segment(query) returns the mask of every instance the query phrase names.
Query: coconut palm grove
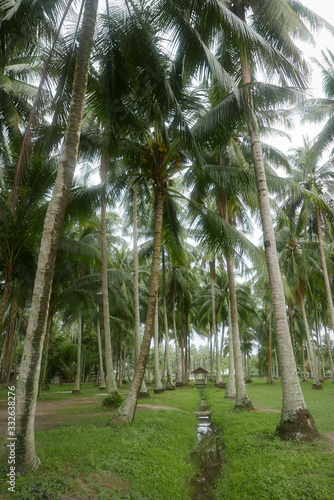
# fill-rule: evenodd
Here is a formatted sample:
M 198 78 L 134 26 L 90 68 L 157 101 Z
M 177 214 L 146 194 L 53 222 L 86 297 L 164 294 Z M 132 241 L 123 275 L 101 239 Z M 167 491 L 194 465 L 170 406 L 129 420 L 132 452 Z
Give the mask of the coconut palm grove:
M 0 498 L 7 499 L 251 500 L 264 499 L 334 500 L 334 306 L 334 53 L 331 49 L 334 27 L 298 0 L 0 0 L 0 385 Z M 310 98 L 311 65 L 305 48 L 315 43 L 318 31 L 328 34 L 328 47 L 312 65 L 322 77 L 324 94 Z M 296 145 L 293 137 L 297 123 L 319 131 Z

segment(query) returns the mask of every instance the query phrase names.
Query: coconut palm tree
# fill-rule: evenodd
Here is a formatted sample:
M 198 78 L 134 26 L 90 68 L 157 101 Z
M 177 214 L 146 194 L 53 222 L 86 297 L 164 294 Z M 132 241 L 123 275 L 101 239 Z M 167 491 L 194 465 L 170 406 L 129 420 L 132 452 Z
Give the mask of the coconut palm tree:
M 316 367 L 314 353 L 309 328 L 309 324 L 305 308 L 304 299 L 307 289 L 311 288 L 309 279 L 310 269 L 318 270 L 318 264 L 315 256 L 311 254 L 314 253 L 314 246 L 301 238 L 304 228 L 298 224 L 298 220 L 294 219 L 291 214 L 287 214 L 282 210 L 280 210 L 277 219 L 277 247 L 280 254 L 281 269 L 285 271 L 286 279 L 292 292 L 296 297 L 302 313 L 307 338 L 312 370 L 314 377 L 313 388 L 317 388 L 321 389 L 322 387 L 319 381 L 319 374 Z
M 247 91 L 253 86 L 256 64 L 256 58 L 261 52 L 262 60 L 270 73 L 276 73 L 283 82 L 290 81 L 297 85 L 303 84 L 302 77 L 305 66 L 298 49 L 292 41 L 292 36 L 298 33 L 308 36 L 309 32 L 302 21 L 306 20 L 312 23 L 323 23 L 322 19 L 317 19 L 313 13 L 304 8 L 301 11 L 299 2 L 272 2 L 264 10 L 256 1 L 246 5 L 242 0 L 236 0 L 231 7 L 232 12 L 245 24 L 254 23 L 260 36 L 264 36 L 270 44 L 270 48 L 279 47 L 280 52 L 285 58 L 275 58 L 276 64 L 273 64 L 273 54 L 270 54 L 271 68 L 266 65 L 267 58 L 265 54 L 244 43 L 239 44 L 239 57 L 241 72 L 241 80 L 245 93 L 248 126 L 257 185 L 260 210 L 264 236 L 264 242 L 269 278 L 280 361 L 283 393 L 281 421 L 277 429 L 280 436 L 301 437 L 300 428 L 303 424 L 302 440 L 318 436 L 311 414 L 307 411 L 306 406 L 298 380 L 286 317 L 284 294 L 276 251 L 275 237 L 271 217 L 269 199 L 257 118 L 252 95 Z M 248 6 L 253 14 L 249 18 Z M 273 38 L 267 37 L 268 32 L 272 34 Z M 273 33 L 273 22 L 276 29 Z
M 17 471 L 24 472 L 37 467 L 39 462 L 35 454 L 34 433 L 34 422 L 42 349 L 44 339 L 49 297 L 58 241 L 61 228 L 72 182 L 76 163 L 87 78 L 97 10 L 97 0 L 86 0 L 73 84 L 72 101 L 69 112 L 67 131 L 65 138 L 62 157 L 59 167 L 53 193 L 45 219 L 37 268 L 31 309 L 17 389 L 17 429 L 16 433 Z
M 319 166 L 320 155 L 315 146 L 313 148 L 304 138 L 304 143 L 302 147 L 294 151 L 292 161 L 295 168 L 292 174 L 295 181 L 305 186 L 309 191 L 315 195 L 319 199 L 311 199 L 308 197 L 295 199 L 294 204 L 295 210 L 300 210 L 300 224 L 308 224 L 310 234 L 315 227 L 321 259 L 322 268 L 329 309 L 332 325 L 334 328 L 334 310 L 332 293 L 329 279 L 328 266 L 331 266 L 331 262 L 326 256 L 325 250 L 326 242 L 324 242 L 323 233 L 327 233 L 327 217 L 330 221 L 333 215 L 332 202 L 334 184 L 333 161 L 330 160 Z
M 299 383 L 286 319 L 284 295 L 277 256 L 274 232 L 270 210 L 269 197 L 260 138 L 259 123 L 256 111 L 256 103 L 261 87 L 261 98 L 269 87 L 255 82 L 257 62 L 261 60 L 261 67 L 264 68 L 268 77 L 276 76 L 283 84 L 290 82 L 299 87 L 305 85 L 304 76 L 307 72 L 307 66 L 292 38 L 299 35 L 310 39 L 310 33 L 303 21 L 308 22 L 313 26 L 320 25 L 329 27 L 326 22 L 307 9 L 301 6 L 299 2 L 289 2 L 278 0 L 264 5 L 254 1 L 248 2 L 237 0 L 229 5 L 230 17 L 224 12 L 225 18 L 221 20 L 219 33 L 221 41 L 221 63 L 236 69 L 240 78 L 242 109 L 246 116 L 252 152 L 264 238 L 265 251 L 272 297 L 281 369 L 283 395 L 281 421 L 277 429 L 278 433 L 283 439 L 287 436 L 294 437 L 302 435 L 306 439 L 318 437 L 312 418 L 307 409 Z M 239 33 L 237 45 L 234 29 L 241 26 L 245 29 L 244 34 Z M 215 114 L 216 120 L 225 117 L 218 105 Z M 196 20 L 200 19 L 198 11 L 192 15 Z M 195 1 L 192 5 L 194 12 L 198 6 Z M 215 27 L 219 21 L 219 15 L 214 22 Z M 280 93 L 280 89 L 276 87 L 275 94 Z M 220 6 L 222 18 L 224 9 Z M 234 30 L 230 27 L 233 19 Z M 208 28 L 209 22 L 203 28 Z M 299 432 L 303 427 L 303 433 Z

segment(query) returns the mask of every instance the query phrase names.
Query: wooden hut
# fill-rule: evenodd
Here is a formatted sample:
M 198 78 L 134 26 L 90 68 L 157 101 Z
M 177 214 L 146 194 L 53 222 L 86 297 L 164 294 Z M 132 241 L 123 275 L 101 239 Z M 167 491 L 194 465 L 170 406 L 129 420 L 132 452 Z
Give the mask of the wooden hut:
M 195 387 L 198 388 L 203 388 L 206 386 L 207 382 L 207 376 L 209 372 L 204 369 L 205 368 L 199 367 L 194 370 L 190 373 L 194 374 L 195 383 Z

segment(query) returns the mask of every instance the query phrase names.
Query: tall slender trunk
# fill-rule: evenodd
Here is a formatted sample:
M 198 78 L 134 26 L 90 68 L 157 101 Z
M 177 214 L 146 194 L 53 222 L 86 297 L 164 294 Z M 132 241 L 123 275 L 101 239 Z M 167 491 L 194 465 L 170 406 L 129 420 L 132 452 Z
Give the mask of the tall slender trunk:
M 42 386 L 44 390 L 50 390 L 50 388 L 48 384 L 47 376 L 48 370 L 49 352 L 50 348 L 50 340 L 52 328 L 52 322 L 53 316 L 49 314 L 49 316 L 47 322 L 46 331 L 45 344 L 46 342 L 45 349 L 45 357 L 44 370 L 43 377 L 41 382 L 41 386 Z
M 101 318 L 98 318 L 97 323 L 97 335 L 98 345 L 99 363 L 100 381 L 99 390 L 106 390 L 106 383 L 104 370 L 103 363 L 102 342 L 101 336 L 100 319 Z M 99 306 L 97 306 L 98 308 L 98 312 L 99 310 Z
M 209 330 L 208 335 L 207 339 L 208 339 L 207 345 L 207 349 L 206 364 L 206 370 L 209 371 L 210 357 L 210 332 Z
M 214 282 L 215 284 L 215 259 L 209 262 L 210 269 L 211 289 L 212 316 L 213 331 L 215 342 L 216 364 L 216 376 L 215 383 L 217 387 L 222 381 L 221 372 L 220 353 L 218 336 L 216 320 L 215 299 Z
M 172 297 L 173 317 L 173 322 L 174 338 L 175 342 L 176 364 L 177 368 L 176 373 L 176 378 L 175 383 L 176 387 L 181 386 L 183 385 L 182 378 L 180 363 L 177 334 L 176 323 L 176 307 L 175 303 L 176 289 L 176 281 L 175 272 L 174 270 L 173 287 Z
M 185 383 L 188 384 L 189 382 L 189 359 L 188 348 L 189 330 L 189 325 L 188 321 L 189 321 L 188 313 L 186 313 L 185 318 Z
M 282 439 L 292 439 L 296 438 L 309 440 L 319 437 L 311 414 L 307 409 L 299 381 L 286 316 L 285 300 L 277 253 L 275 237 L 271 215 L 269 197 L 257 120 L 254 111 L 253 103 L 249 93 L 245 100 L 247 108 L 247 119 L 258 194 L 259 205 L 262 224 L 266 260 L 268 271 L 277 340 L 280 363 L 283 396 L 282 401 L 281 421 L 277 428 L 277 432 Z M 242 84 L 246 86 L 251 83 L 251 75 L 248 55 L 244 46 L 240 43 L 240 56 Z M 236 12 L 243 22 L 246 22 L 246 7 L 239 0 L 235 0 Z
M 122 387 L 122 348 L 121 341 L 119 341 L 118 344 L 118 387 Z
M 308 343 L 307 340 L 305 344 L 307 356 L 307 368 L 310 373 L 311 378 L 314 378 L 312 363 L 310 361 L 310 355 L 309 350 Z
M 318 389 L 322 389 L 322 385 L 320 384 L 318 371 L 316 365 L 316 364 L 313 347 L 312 345 L 310 333 L 306 314 L 304 304 L 303 298 L 301 296 L 300 303 L 301 309 L 305 328 L 309 350 L 309 352 L 310 360 L 312 368 L 314 380 L 313 381 L 313 388 Z
M 322 265 L 325 284 L 326 291 L 328 302 L 329 311 L 332 324 L 332 328 L 334 329 L 334 313 L 333 300 L 329 280 L 327 267 L 325 254 L 323 244 L 322 234 L 321 232 L 320 213 L 318 207 L 316 207 L 316 226 L 320 253 Z
M 163 364 L 162 371 L 161 380 L 163 384 L 166 382 L 166 351 L 163 346 L 163 341 L 160 343 L 162 344 L 163 356 Z
M 334 384 L 334 368 L 332 356 L 331 351 L 330 340 L 327 329 L 325 314 L 323 303 L 322 305 L 323 324 L 325 330 L 326 340 L 329 358 L 330 363 L 333 382 Z
M 210 325 L 209 329 L 210 335 L 209 333 L 210 345 L 210 381 L 213 381 L 213 373 L 214 355 L 213 350 L 214 348 L 212 340 L 212 320 L 210 320 Z
M 147 381 L 149 385 L 151 382 L 151 373 L 150 356 L 150 348 L 149 350 L 149 355 L 147 365 Z
M 234 360 L 233 345 L 232 323 L 231 316 L 231 310 L 230 299 L 229 302 L 229 313 L 228 311 L 229 320 L 228 318 L 229 324 L 229 373 L 227 385 L 225 393 L 225 398 L 235 399 L 236 395 L 235 376 Z
M 317 343 L 318 364 L 318 369 L 319 379 L 321 379 L 322 377 L 321 370 L 323 370 L 323 377 L 325 379 L 324 361 L 323 358 L 321 342 L 321 337 L 319 333 L 318 317 L 317 310 L 316 308 L 315 310 L 315 327 Z
M 165 254 L 163 249 L 162 254 L 162 258 L 163 288 L 162 292 L 163 294 L 163 317 L 164 321 L 165 343 L 166 369 L 167 371 L 167 381 L 166 390 L 175 390 L 175 386 L 172 382 L 171 372 L 170 359 L 169 341 L 168 320 L 167 315 L 166 292 L 166 279 L 165 258 Z
M 234 278 L 233 259 L 232 257 L 227 257 L 227 269 L 229 289 L 230 298 L 232 335 L 236 383 L 236 396 L 235 409 L 254 409 L 247 393 L 244 381 L 240 343 L 238 320 L 237 304 L 235 284 Z
M 123 353 L 122 371 L 122 380 L 126 381 L 125 380 L 126 374 L 126 369 L 127 353 L 127 349 L 126 342 L 124 342 Z
M 82 352 L 81 361 L 81 369 L 80 378 L 81 376 L 80 382 L 83 383 L 85 382 L 85 372 L 87 353 L 87 348 L 86 346 L 82 344 L 82 339 L 81 337 L 81 342 L 82 346 L 81 347 Z
M 160 188 L 155 186 L 155 223 L 151 275 L 146 320 L 145 328 L 141 350 L 136 367 L 136 370 L 130 388 L 125 400 L 115 413 L 112 420 L 121 423 L 133 421 L 137 404 L 137 400 L 150 352 L 150 346 L 154 323 L 154 317 L 155 303 L 158 290 L 161 244 L 161 240 L 163 213 L 163 204 L 164 194 Z
M 43 344 L 49 305 L 49 299 L 58 242 L 59 236 L 72 183 L 77 157 L 90 58 L 93 37 L 95 26 L 98 0 L 86 0 L 85 9 L 81 30 L 73 83 L 72 96 L 67 123 L 62 159 L 58 168 L 56 181 L 45 219 L 38 261 L 29 320 L 25 342 L 16 394 L 16 472 L 21 473 L 36 468 L 40 462 L 35 453 L 34 428 L 34 423 Z
M 289 320 L 289 324 L 291 340 L 293 351 L 294 357 L 295 355 L 295 343 L 293 327 L 293 317 L 291 301 L 289 299 L 287 302 L 288 306 Z
M 102 294 L 103 314 L 103 318 L 105 342 L 106 372 L 107 376 L 107 390 L 109 394 L 117 391 L 117 387 L 114 373 L 112 351 L 110 324 L 109 307 L 108 277 L 107 272 L 108 263 L 107 250 L 106 225 L 106 203 L 103 195 L 102 197 L 101 204 L 101 247 L 102 281 Z M 107 159 L 103 152 L 102 154 L 101 163 L 101 180 L 104 185 L 107 179 Z
M 254 409 L 247 393 L 244 381 L 243 372 L 239 330 L 236 292 L 234 274 L 234 263 L 232 255 L 226 258 L 227 264 L 227 271 L 229 291 L 230 316 L 231 322 L 229 326 L 232 333 L 234 364 L 235 373 L 236 395 L 235 409 Z M 222 192 L 219 208 L 221 217 L 228 223 L 228 203 L 226 195 Z
M 182 384 L 186 383 L 185 382 L 185 364 L 184 345 L 184 309 L 183 300 L 181 303 L 181 326 L 180 339 L 181 359 L 181 370 Z
M 272 310 L 271 301 L 270 303 L 269 323 L 269 337 L 268 356 L 268 375 L 267 384 L 272 384 L 274 383 L 272 375 L 272 326 Z
M 279 379 L 279 368 L 277 355 L 276 348 L 275 349 L 275 359 L 276 375 L 276 379 Z
M 159 336 L 158 313 L 158 295 L 156 298 L 155 316 L 154 327 L 154 382 L 155 386 L 154 389 L 154 393 L 160 393 L 165 391 L 161 381 L 160 371 L 159 354 Z
M 77 328 L 77 362 L 75 378 L 74 388 L 72 391 L 73 394 L 81 394 L 80 386 L 81 384 L 81 380 L 82 358 L 82 315 L 80 314 L 78 319 Z
M 301 343 L 302 358 L 303 368 L 303 377 L 302 381 L 305 382 L 307 382 L 306 371 L 305 362 L 304 347 L 303 340 Z
M 139 292 L 139 272 L 138 249 L 138 240 L 137 217 L 137 190 L 135 187 L 133 190 L 133 248 L 134 270 L 134 303 L 135 325 L 135 364 L 136 366 L 139 357 L 140 351 L 140 315 Z M 145 398 L 149 397 L 149 392 L 146 386 L 145 382 L 143 377 L 142 384 L 140 390 L 139 396 Z

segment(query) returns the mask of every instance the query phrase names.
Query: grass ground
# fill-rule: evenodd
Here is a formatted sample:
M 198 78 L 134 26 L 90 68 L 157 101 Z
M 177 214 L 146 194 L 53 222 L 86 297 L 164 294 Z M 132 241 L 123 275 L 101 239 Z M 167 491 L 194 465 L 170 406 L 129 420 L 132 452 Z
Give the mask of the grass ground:
M 334 386 L 330 380 L 325 383 L 323 391 L 313 391 L 311 381 L 302 385 L 307 406 L 313 415 L 317 427 L 324 439 L 308 445 L 281 441 L 273 435 L 280 418 L 279 413 L 271 412 L 267 409 L 281 409 L 281 386 L 279 381 L 276 386 L 267 386 L 262 378 L 247 386 L 248 394 L 254 406 L 268 411 L 233 412 L 234 401 L 222 399 L 221 391 L 214 389 L 205 391 L 208 404 L 211 410 L 211 419 L 215 427 L 219 432 L 224 444 L 224 463 L 221 476 L 216 485 L 216 499 L 237 500 L 262 499 L 279 500 L 334 500 L 334 443 L 329 440 L 329 436 L 334 436 Z
M 194 466 L 188 459 L 196 443 L 196 417 L 192 412 L 199 407 L 200 393 L 191 387 L 156 395 L 150 390 L 152 398 L 138 402 L 149 407 L 139 407 L 133 424 L 121 427 L 107 426 L 111 413 L 100 410 L 102 398 L 94 385 L 85 385 L 81 396 L 72 396 L 68 386 L 53 386 L 50 392 L 40 392 L 40 407 L 51 408 L 60 418 L 55 418 L 51 428 L 36 432 L 36 449 L 42 464 L 39 470 L 16 480 L 17 492 L 15 498 L 22 500 L 45 498 L 73 499 L 186 500 L 189 496 L 189 481 L 195 472 Z M 224 463 L 216 487 L 216 499 L 239 500 L 267 499 L 334 500 L 334 454 L 333 443 L 324 439 L 311 445 L 284 443 L 274 437 L 274 431 L 280 417 L 281 397 L 280 381 L 276 386 L 268 386 L 263 378 L 246 386 L 253 405 L 259 409 L 254 412 L 233 412 L 233 401 L 224 399 L 224 391 L 214 388 L 211 383 L 204 392 L 211 410 L 211 418 L 223 441 Z M 318 429 L 324 437 L 334 436 L 334 385 L 329 381 L 324 384 L 324 391 L 312 391 L 311 381 L 302 385 L 307 405 L 314 417 Z M 13 498 L 6 495 L 6 484 L 4 480 L 0 494 L 0 498 Z M 156 409 L 153 407 L 173 407 L 183 411 Z M 6 399 L 8 391 L 0 391 L 0 399 Z M 61 424 L 56 423 L 64 417 L 70 420 Z
M 151 390 L 152 398 L 139 402 L 152 406 L 176 407 L 183 411 L 159 410 L 139 411 L 148 408 L 139 408 L 133 424 L 120 427 L 107 425 L 111 416 L 111 412 L 101 411 L 101 402 L 93 406 L 93 412 L 100 408 L 100 415 L 92 417 L 88 415 L 79 421 L 74 418 L 72 422 L 59 425 L 53 428 L 36 432 L 36 451 L 43 465 L 36 471 L 16 480 L 16 499 L 23 500 L 50 498 L 42 495 L 46 492 L 54 498 L 68 499 L 92 499 L 175 500 L 185 500 L 188 496 L 188 485 L 195 468 L 187 459 L 196 443 L 196 417 L 192 412 L 198 408 L 200 397 L 199 392 L 185 387 L 177 391 L 156 395 Z M 80 397 L 85 408 L 85 397 L 87 401 L 86 410 L 92 411 L 92 405 L 87 402 L 97 391 L 90 387 L 85 387 L 82 396 L 70 396 L 55 388 L 51 392 L 41 394 L 41 399 L 51 400 L 56 397 L 58 402 L 71 397 L 77 402 Z M 0 496 L 6 498 L 5 494 L 7 486 L 4 480 Z M 78 408 L 68 409 L 75 418 Z

